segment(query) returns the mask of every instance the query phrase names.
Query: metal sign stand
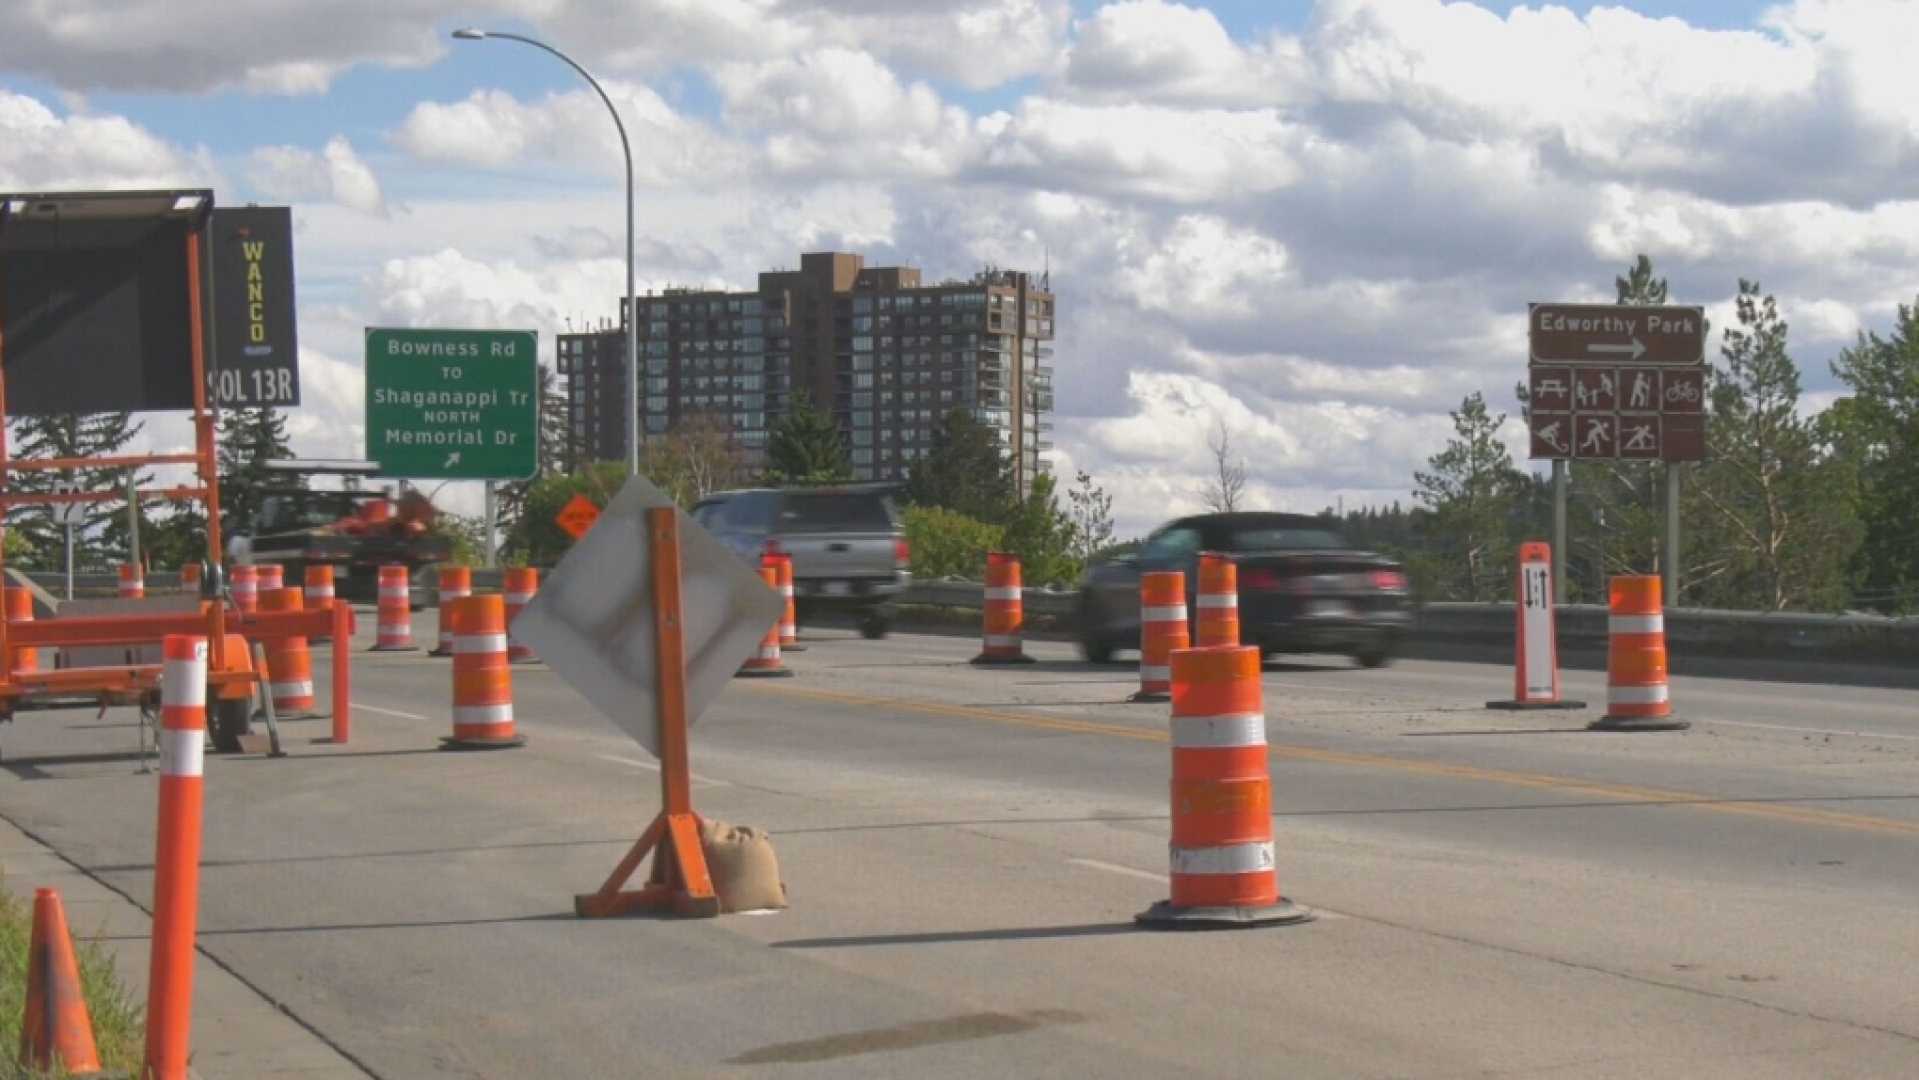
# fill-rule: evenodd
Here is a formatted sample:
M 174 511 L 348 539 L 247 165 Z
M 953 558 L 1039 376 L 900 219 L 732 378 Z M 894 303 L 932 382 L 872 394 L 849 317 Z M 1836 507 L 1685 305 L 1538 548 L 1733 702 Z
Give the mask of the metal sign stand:
M 654 616 L 658 689 L 662 809 L 596 893 L 575 895 L 575 914 L 587 918 L 602 918 L 644 911 L 670 911 L 681 916 L 710 917 L 719 914 L 719 900 L 713 887 L 700 840 L 700 822 L 691 805 L 680 546 L 676 508 L 648 507 L 646 517 L 655 605 Z M 648 883 L 640 890 L 622 890 L 647 854 L 658 848 Z

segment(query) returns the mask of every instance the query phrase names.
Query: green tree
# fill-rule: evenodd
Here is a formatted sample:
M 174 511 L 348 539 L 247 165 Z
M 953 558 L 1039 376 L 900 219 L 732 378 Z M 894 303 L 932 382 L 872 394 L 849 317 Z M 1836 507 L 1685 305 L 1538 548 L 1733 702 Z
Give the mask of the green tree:
M 526 495 L 538 479 L 574 470 L 577 464 L 572 453 L 566 396 L 558 387 L 556 375 L 552 367 L 543 364 L 538 367 L 538 462 L 535 476 L 502 484 L 497 489 L 499 526 L 503 533 L 512 529 L 523 515 Z
M 846 482 L 853 477 L 844 439 L 832 416 L 813 407 L 804 395 L 796 392 L 792 398 L 787 412 L 774 423 L 768 433 L 766 474 L 768 481 L 782 486 Z
M 1799 417 L 1800 374 L 1787 349 L 1788 324 L 1780 317 L 1774 297 L 1761 295 L 1759 283 L 1740 279 L 1735 324 L 1724 331 L 1721 353 L 1726 367 L 1713 373 L 1707 461 L 1697 472 L 1689 493 L 1702 505 L 1691 524 L 1705 528 L 1719 564 L 1707 576 L 1693 578 L 1699 600 L 1714 606 L 1775 610 L 1838 608 L 1846 601 L 1846 569 L 1863 533 L 1854 509 L 1850 463 L 1824 452 L 1814 423 Z
M 908 506 L 903 513 L 905 534 L 911 554 L 911 569 L 916 578 L 924 580 L 952 577 L 979 581 L 983 576 L 987 553 L 1000 549 L 1004 530 L 1001 526 L 978 521 L 940 507 Z
M 924 506 L 939 506 L 981 521 L 1004 522 L 1014 505 L 1014 480 L 1011 460 L 995 430 L 982 423 L 967 410 L 955 408 L 944 416 L 934 430 L 929 452 L 913 464 L 906 486 L 906 496 L 912 503 Z
M 223 535 L 254 535 L 266 487 L 305 486 L 305 478 L 297 474 L 276 473 L 264 468 L 267 461 L 293 458 L 284 414 L 275 407 L 231 409 L 219 414 L 217 453 Z
M 576 495 L 584 495 L 596 505 L 603 507 L 619 492 L 626 479 L 624 463 L 600 462 L 580 471 L 546 477 L 534 483 L 528 493 L 522 518 L 507 535 L 504 547 L 507 561 L 523 564 L 550 564 L 558 560 L 572 545 L 574 539 L 561 529 L 555 520 L 560 511 Z
M 11 422 L 10 448 L 16 459 L 78 458 L 123 455 L 144 427 L 127 412 L 88 414 L 53 414 L 22 417 Z M 75 529 L 75 560 L 79 566 L 99 566 L 113 561 L 124 553 L 124 540 L 114 543 L 114 534 L 124 537 L 124 524 L 115 525 L 116 517 L 124 522 L 125 500 L 109 500 L 91 504 L 83 524 Z M 64 531 L 55 521 L 49 505 L 16 508 L 8 517 L 9 526 L 22 532 L 34 551 L 34 568 L 51 570 L 64 567 Z M 128 472 L 120 467 L 19 473 L 9 483 L 21 492 L 45 493 L 66 482 L 83 492 L 125 492 Z M 152 483 L 151 473 L 141 471 L 135 482 L 142 487 Z
M 737 486 L 749 473 L 746 456 L 734 439 L 729 421 L 722 415 L 695 416 L 681 421 L 671 431 L 648 439 L 642 449 L 641 470 L 654 484 L 684 507 L 690 508 L 699 500 L 712 492 Z
M 1919 299 L 1912 306 L 1900 305 L 1890 335 L 1863 334 L 1833 362 L 1833 371 L 1852 393 L 1830 408 L 1822 430 L 1833 440 L 1839 456 L 1857 470 L 1860 514 L 1865 534 L 1855 566 L 1857 584 L 1874 605 L 1907 613 L 1919 608 L 1919 501 L 1913 497 L 1919 490 Z
M 1415 496 L 1426 509 L 1427 553 L 1435 558 L 1431 571 L 1436 577 L 1435 587 L 1441 597 L 1480 601 L 1497 599 L 1510 592 L 1509 556 L 1512 546 L 1512 521 L 1516 504 L 1526 482 L 1498 433 L 1507 416 L 1490 416 L 1481 393 L 1468 395 L 1451 415 L 1455 434 L 1443 450 L 1428 459 L 1429 471 L 1415 472 Z
M 1001 547 L 1020 557 L 1023 583 L 1030 585 L 1066 586 L 1078 579 L 1083 563 L 1076 553 L 1076 532 L 1072 520 L 1060 510 L 1056 496 L 1056 480 L 1050 473 L 1034 475 L 1026 498 L 1018 502 L 1006 522 Z
M 1111 515 L 1112 497 L 1093 483 L 1092 477 L 1083 469 L 1076 473 L 1075 485 L 1067 493 L 1069 514 L 1074 531 L 1073 555 L 1083 563 L 1113 543 L 1114 525 Z

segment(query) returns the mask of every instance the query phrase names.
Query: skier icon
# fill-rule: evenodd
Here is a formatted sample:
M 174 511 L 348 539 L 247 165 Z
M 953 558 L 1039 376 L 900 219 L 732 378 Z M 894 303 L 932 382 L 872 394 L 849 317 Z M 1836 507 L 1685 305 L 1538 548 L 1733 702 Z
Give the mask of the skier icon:
M 1648 408 L 1651 404 L 1651 376 L 1646 372 L 1635 372 L 1629 407 L 1634 408 Z
M 1655 445 L 1652 425 L 1648 423 L 1629 429 L 1628 436 L 1622 445 L 1622 449 L 1630 451 L 1648 451 L 1654 449 Z
M 1581 444 L 1581 452 L 1587 454 L 1597 454 L 1604 453 L 1606 443 L 1612 439 L 1612 433 L 1610 427 L 1603 423 L 1596 423 L 1589 427 Z
M 1561 453 L 1568 453 L 1568 448 L 1560 431 L 1561 421 L 1555 420 L 1542 426 L 1536 433 L 1538 439 L 1552 449 Z

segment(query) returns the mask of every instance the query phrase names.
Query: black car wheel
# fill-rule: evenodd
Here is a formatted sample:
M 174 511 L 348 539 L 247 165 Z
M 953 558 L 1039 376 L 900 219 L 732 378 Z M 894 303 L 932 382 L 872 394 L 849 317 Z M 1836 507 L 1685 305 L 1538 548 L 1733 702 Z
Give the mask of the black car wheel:
M 220 753 L 239 753 L 242 749 L 240 742 L 241 736 L 252 733 L 250 700 L 246 699 L 221 699 L 209 694 L 210 704 L 209 725 L 213 748 Z
M 1080 649 L 1084 658 L 1090 663 L 1099 664 L 1107 664 L 1112 662 L 1116 649 L 1110 641 L 1091 637 L 1085 637 L 1080 642 Z
M 858 627 L 862 637 L 871 640 L 884 639 L 891 630 L 891 618 L 882 610 L 876 608 L 861 614 Z
M 1395 642 L 1389 635 L 1381 635 L 1375 642 L 1361 649 L 1353 655 L 1360 667 L 1374 669 L 1389 665 L 1393 658 Z

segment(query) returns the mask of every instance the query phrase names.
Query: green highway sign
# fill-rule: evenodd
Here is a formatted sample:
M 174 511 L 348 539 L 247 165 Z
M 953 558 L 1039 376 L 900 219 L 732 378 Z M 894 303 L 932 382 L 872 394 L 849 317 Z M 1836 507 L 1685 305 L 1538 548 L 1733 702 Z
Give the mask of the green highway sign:
M 365 394 L 367 458 L 379 462 L 383 473 L 401 478 L 523 480 L 538 471 L 537 333 L 533 331 L 454 330 L 366 328 Z

